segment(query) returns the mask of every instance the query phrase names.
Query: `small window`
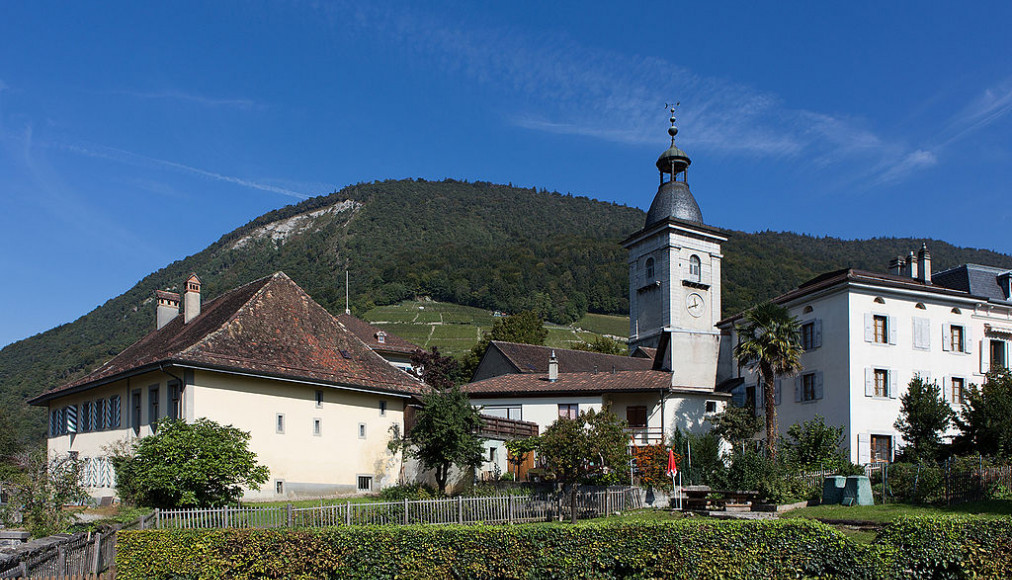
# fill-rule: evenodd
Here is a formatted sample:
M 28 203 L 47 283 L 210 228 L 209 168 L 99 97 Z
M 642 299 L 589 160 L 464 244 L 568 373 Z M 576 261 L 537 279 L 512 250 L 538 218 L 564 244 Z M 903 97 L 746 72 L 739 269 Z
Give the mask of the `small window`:
M 386 342 L 386 334 L 385 332 L 381 330 L 376 335 L 377 342 L 380 344 L 385 344 Z
M 809 373 L 802 376 L 802 387 L 801 400 L 804 402 L 816 400 L 816 377 L 815 373 Z
M 284 495 L 285 492 L 284 487 L 284 481 L 282 480 L 275 480 L 275 493 L 278 495 Z
M 379 402 L 379 408 L 380 416 L 386 416 L 387 402 L 388 401 L 382 400 L 380 401 Z
M 884 298 L 880 297 L 876 297 L 874 300 L 875 303 L 880 304 L 885 304 L 885 302 Z
M 717 412 L 717 401 L 706 401 L 705 406 L 705 412 L 708 414 L 712 414 Z
M 950 330 L 950 347 L 953 352 L 965 352 L 964 330 L 962 326 L 951 325 Z
M 315 403 L 317 408 L 322 408 L 323 404 L 323 392 L 324 391 L 319 390 L 315 391 Z
M 153 432 L 159 417 L 159 389 L 158 385 L 149 386 L 148 397 L 149 407 L 148 422 Z
M 696 255 L 692 255 L 689 260 L 689 280 L 695 282 L 701 282 L 701 262 L 700 258 Z
M 877 463 L 887 463 L 891 462 L 892 444 L 892 437 L 881 435 L 871 435 L 871 461 Z
M 577 419 L 579 415 L 579 404 L 558 404 L 558 414 L 559 418 Z
M 999 370 L 1007 367 L 1005 342 L 1001 340 L 990 340 L 990 366 L 991 370 Z
M 926 310 L 926 306 L 922 303 L 917 303 L 915 306 L 916 309 L 922 310 Z
M 276 416 L 276 433 L 281 434 L 285 434 L 285 415 L 282 413 L 278 413 Z
M 957 314 L 957 315 L 961 314 L 961 310 L 959 308 L 955 307 L 951 309 L 951 313 L 953 314 Z
M 167 417 L 172 420 L 179 419 L 182 414 L 181 403 L 181 391 L 179 381 L 173 381 L 168 383 L 168 396 L 169 396 L 167 412 Z
M 372 491 L 373 480 L 373 476 L 363 476 L 361 475 L 357 477 L 357 490 L 360 492 L 367 492 Z
M 496 458 L 496 447 L 489 447 L 488 450 L 488 461 L 491 462 L 495 462 Z
M 887 316 L 876 315 L 873 317 L 874 331 L 874 342 L 884 344 L 888 343 L 888 339 Z
M 802 313 L 805 314 L 812 313 L 813 311 L 813 307 L 809 305 L 806 305 L 803 310 Z
M 883 369 L 874 369 L 874 396 L 879 397 L 886 397 L 888 394 L 888 371 Z
M 321 428 L 322 422 L 320 418 L 313 418 L 313 436 L 321 436 Z
M 630 428 L 643 428 L 647 427 L 647 410 L 646 406 L 629 406 L 626 411 L 627 413 L 627 422 Z
M 815 326 L 814 322 L 809 322 L 802 325 L 801 330 L 802 348 L 807 351 L 813 349 L 815 344 Z
M 366 424 L 364 423 L 359 423 L 358 426 L 358 437 L 361 439 L 366 439 Z
M 653 257 L 648 257 L 645 264 L 646 274 L 647 281 L 652 281 L 655 276 L 655 263 Z
M 964 402 L 965 390 L 964 392 L 965 385 L 965 381 L 963 378 L 953 377 L 950 382 L 951 394 L 951 401 L 956 404 L 961 404 Z

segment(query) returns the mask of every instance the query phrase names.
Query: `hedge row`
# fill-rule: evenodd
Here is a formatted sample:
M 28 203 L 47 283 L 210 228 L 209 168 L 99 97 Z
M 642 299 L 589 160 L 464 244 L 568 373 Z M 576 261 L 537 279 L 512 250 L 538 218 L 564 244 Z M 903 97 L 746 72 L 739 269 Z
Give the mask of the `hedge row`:
M 837 578 L 853 579 L 912 578 L 1012 577 L 1012 524 L 1003 520 L 910 518 L 892 525 L 871 545 L 856 543 L 832 528 L 816 522 L 797 520 L 753 522 L 706 522 L 686 521 L 652 524 L 602 524 L 579 526 L 512 526 L 378 527 L 287 530 L 141 531 L 121 532 L 117 549 L 117 579 L 274 578 L 407 578 L 430 579 L 457 578 L 602 578 L 738 579 Z

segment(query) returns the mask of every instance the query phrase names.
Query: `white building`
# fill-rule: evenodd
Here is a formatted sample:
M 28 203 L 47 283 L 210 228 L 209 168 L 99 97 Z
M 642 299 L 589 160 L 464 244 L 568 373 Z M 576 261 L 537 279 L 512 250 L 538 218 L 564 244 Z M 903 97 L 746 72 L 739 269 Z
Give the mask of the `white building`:
M 1012 329 L 1012 310 L 1008 270 L 968 264 L 932 276 L 930 255 L 923 246 L 917 258 L 895 259 L 888 274 L 848 269 L 824 274 L 773 300 L 786 307 L 802 324 L 803 370 L 798 376 L 776 381 L 777 420 L 783 433 L 790 425 L 823 416 L 827 424 L 844 426 L 845 441 L 853 461 L 860 463 L 889 461 L 902 442 L 894 426 L 900 411 L 899 399 L 916 373 L 939 384 L 946 399 L 958 410 L 966 386 L 981 383 L 990 367 L 1007 366 Z M 723 334 L 721 376 L 744 380 L 734 391 L 737 404 L 755 404 L 757 413 L 763 413 L 761 389 L 752 373 L 735 365 L 729 354 L 737 340 L 734 324 L 742 318 L 742 313 L 719 322 Z

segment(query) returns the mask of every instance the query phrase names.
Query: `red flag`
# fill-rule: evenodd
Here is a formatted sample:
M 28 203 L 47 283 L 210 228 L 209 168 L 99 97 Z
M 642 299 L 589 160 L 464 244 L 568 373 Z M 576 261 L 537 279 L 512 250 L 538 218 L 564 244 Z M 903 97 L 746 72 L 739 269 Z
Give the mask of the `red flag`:
M 677 464 L 673 450 L 669 449 L 667 466 L 666 475 L 674 477 L 678 473 Z

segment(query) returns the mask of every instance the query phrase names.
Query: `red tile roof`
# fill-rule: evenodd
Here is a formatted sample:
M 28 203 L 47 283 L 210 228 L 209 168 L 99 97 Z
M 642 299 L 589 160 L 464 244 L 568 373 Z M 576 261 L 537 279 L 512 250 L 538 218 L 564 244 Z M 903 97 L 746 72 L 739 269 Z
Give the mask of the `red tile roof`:
M 474 399 L 504 396 L 543 395 L 554 394 L 594 394 L 598 393 L 659 391 L 663 389 L 672 392 L 710 394 L 720 397 L 725 395 L 713 392 L 713 388 L 671 385 L 672 376 L 670 372 L 650 370 L 634 370 L 636 371 L 560 373 L 556 382 L 550 382 L 544 374 L 507 374 L 465 385 L 461 389 Z
M 409 355 L 420 348 L 420 347 L 404 339 L 349 314 L 341 314 L 336 317 L 345 327 L 371 348 L 376 351 L 401 353 Z M 380 343 L 377 337 L 380 332 L 385 333 L 385 343 Z
M 600 372 L 639 370 L 652 369 L 652 360 L 643 358 L 568 349 L 553 348 L 545 346 L 496 341 L 492 341 L 491 346 L 499 350 L 517 369 L 521 373 L 547 373 L 550 354 L 554 350 L 558 360 L 560 373 L 592 372 L 596 369 Z
M 423 394 L 429 389 L 419 381 L 390 365 L 351 332 L 281 271 L 230 291 L 202 305 L 201 314 L 186 325 L 182 316 L 177 317 L 160 329 L 153 331 L 83 378 L 55 388 L 31 400 L 31 404 L 41 404 L 66 392 L 83 390 L 140 372 L 146 372 L 164 365 L 176 364 L 217 370 L 249 372 L 270 376 L 413 395 Z

